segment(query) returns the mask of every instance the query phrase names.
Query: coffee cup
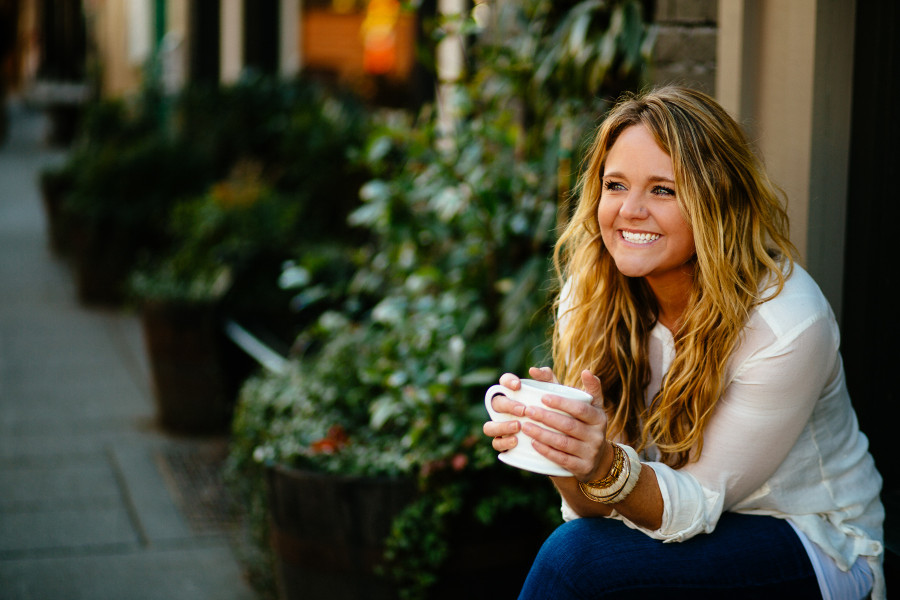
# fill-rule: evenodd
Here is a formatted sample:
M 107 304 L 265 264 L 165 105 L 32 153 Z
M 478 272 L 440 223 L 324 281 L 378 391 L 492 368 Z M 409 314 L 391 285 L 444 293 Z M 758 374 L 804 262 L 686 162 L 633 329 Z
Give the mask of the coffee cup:
M 497 395 L 503 395 L 526 406 L 538 406 L 547 410 L 553 410 L 562 414 L 566 413 L 548 407 L 540 400 L 544 395 L 549 394 L 589 403 L 593 398 L 590 394 L 575 388 L 555 383 L 544 382 L 531 379 L 521 379 L 521 388 L 515 391 L 501 385 L 490 386 L 485 395 L 485 405 L 492 420 L 497 422 L 516 420 L 523 423 L 530 422 L 547 429 L 552 429 L 533 420 L 495 411 L 492 406 L 492 399 Z M 571 476 L 572 474 L 536 451 L 532 444 L 533 439 L 520 430 L 516 435 L 518 442 L 514 448 L 499 454 L 499 460 L 516 467 L 541 474 L 559 476 Z

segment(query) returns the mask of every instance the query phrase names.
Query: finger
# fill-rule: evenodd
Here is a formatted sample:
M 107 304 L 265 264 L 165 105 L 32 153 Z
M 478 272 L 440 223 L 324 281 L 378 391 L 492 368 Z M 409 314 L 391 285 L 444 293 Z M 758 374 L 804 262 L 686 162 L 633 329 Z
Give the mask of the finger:
M 525 416 L 542 428 L 554 430 L 554 437 L 560 435 L 564 437 L 571 437 L 579 441 L 587 441 L 597 437 L 598 423 L 587 423 L 568 414 L 561 414 L 557 412 L 533 407 L 527 407 Z M 525 423 L 524 431 L 529 435 L 528 423 Z M 589 407 L 596 412 L 597 408 Z M 546 438 L 547 444 L 551 438 Z M 580 403 L 585 406 L 589 406 L 584 403 Z
M 584 479 L 590 472 L 589 463 L 578 456 L 561 451 L 538 440 L 533 440 L 532 445 L 539 454 L 552 461 L 571 473 L 578 479 Z
M 583 423 L 590 425 L 599 425 L 606 420 L 605 414 L 596 406 L 589 402 L 567 398 L 551 394 L 545 394 L 541 400 L 545 407 L 555 410 L 551 411 L 545 410 L 540 407 L 526 407 L 525 416 L 544 422 L 548 425 L 556 428 L 560 417 L 565 418 L 571 417 Z M 533 409 L 540 416 L 534 417 L 529 411 Z M 556 411 L 562 411 L 567 415 L 561 415 Z M 539 413 L 536 411 L 544 411 Z
M 556 458 L 551 459 L 555 462 L 563 456 L 572 457 L 582 465 L 588 465 L 592 452 L 588 444 L 576 438 L 545 429 L 532 423 L 524 423 L 523 434 L 530 436 L 537 450 L 538 444 L 546 450 L 555 453 Z
M 586 391 L 593 396 L 595 400 L 602 400 L 603 395 L 601 382 L 590 370 L 584 370 L 581 375 L 585 391 Z
M 504 421 L 500 422 L 494 421 L 488 421 L 483 426 L 483 433 L 487 436 L 494 438 L 504 436 L 512 436 L 519 432 L 521 428 L 520 422 L 516 421 Z
M 518 438 L 514 436 L 500 436 L 502 437 L 497 437 L 492 440 L 492 447 L 499 452 L 504 452 L 512 449 L 516 447 L 518 443 Z
M 546 366 L 544 367 L 531 367 L 529 370 L 529 374 L 532 378 L 540 381 L 557 383 L 557 380 L 551 368 Z
M 519 417 L 524 416 L 525 411 L 525 407 L 522 403 L 515 401 L 504 395 L 499 394 L 492 397 L 491 405 L 494 411 Z
M 521 388 L 521 382 L 518 376 L 514 374 L 510 373 L 505 373 L 500 377 L 499 381 L 500 385 L 508 388 L 511 390 L 515 391 Z

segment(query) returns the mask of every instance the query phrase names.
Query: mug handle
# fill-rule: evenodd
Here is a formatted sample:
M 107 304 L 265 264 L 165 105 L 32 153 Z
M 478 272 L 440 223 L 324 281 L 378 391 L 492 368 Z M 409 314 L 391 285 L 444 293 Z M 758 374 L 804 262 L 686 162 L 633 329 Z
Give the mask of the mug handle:
M 489 387 L 485 395 L 485 406 L 492 420 L 497 421 L 503 421 L 510 420 L 511 416 L 496 412 L 492 407 L 492 400 L 494 396 L 502 394 L 512 399 L 515 392 L 499 384 Z

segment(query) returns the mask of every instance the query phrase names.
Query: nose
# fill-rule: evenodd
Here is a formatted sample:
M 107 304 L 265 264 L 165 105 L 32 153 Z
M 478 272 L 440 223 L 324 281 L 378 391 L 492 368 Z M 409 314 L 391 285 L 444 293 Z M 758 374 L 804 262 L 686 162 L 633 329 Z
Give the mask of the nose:
M 640 191 L 631 191 L 625 198 L 620 208 L 619 213 L 622 217 L 629 219 L 641 219 L 646 218 L 647 214 L 645 203 L 645 199 L 643 195 Z

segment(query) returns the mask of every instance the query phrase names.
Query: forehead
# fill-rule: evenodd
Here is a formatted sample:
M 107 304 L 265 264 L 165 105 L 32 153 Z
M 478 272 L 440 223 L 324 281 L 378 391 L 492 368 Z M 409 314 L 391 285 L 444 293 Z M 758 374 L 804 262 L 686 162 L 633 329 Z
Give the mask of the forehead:
M 621 172 L 622 174 L 635 173 L 646 171 L 655 176 L 666 176 L 672 179 L 674 171 L 671 157 L 664 151 L 648 128 L 641 124 L 629 126 L 622 130 L 608 150 L 605 159 L 604 172 Z

